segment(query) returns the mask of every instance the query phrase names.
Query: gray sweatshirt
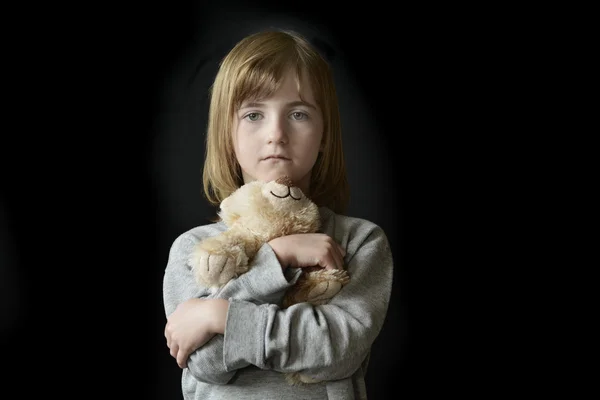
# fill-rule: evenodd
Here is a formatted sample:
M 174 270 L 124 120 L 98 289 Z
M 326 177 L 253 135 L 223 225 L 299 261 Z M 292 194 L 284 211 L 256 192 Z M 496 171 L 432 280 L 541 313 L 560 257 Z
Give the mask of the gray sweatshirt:
M 327 208 L 321 206 L 322 232 L 329 235 L 346 249 L 345 266 L 350 275 L 350 282 L 327 304 L 316 307 L 304 302 L 282 310 L 281 304 L 285 290 L 294 284 L 301 273 L 301 269 L 287 268 L 285 274 L 269 244 L 263 245 L 251 262 L 249 271 L 230 282 L 214 294 L 197 284 L 187 262 L 190 253 L 196 243 L 206 237 L 214 236 L 225 230 L 226 226 L 221 222 L 195 227 L 176 238 L 171 247 L 163 281 L 163 293 L 166 316 L 170 315 L 182 301 L 192 298 L 224 298 L 230 301 L 224 335 L 218 334 L 191 355 L 182 374 L 182 389 L 184 400 L 207 400 L 270 400 L 320 399 L 339 400 L 366 399 L 365 377 L 371 346 L 381 330 L 387 311 L 392 287 L 393 261 L 387 237 L 380 227 L 368 220 L 339 215 Z M 282 373 L 298 371 L 325 382 L 291 387 Z

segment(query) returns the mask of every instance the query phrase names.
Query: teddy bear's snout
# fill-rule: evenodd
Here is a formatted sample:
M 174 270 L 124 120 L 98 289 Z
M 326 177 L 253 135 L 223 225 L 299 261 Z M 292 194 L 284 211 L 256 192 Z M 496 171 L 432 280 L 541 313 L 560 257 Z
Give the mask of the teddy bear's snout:
M 294 185 L 292 181 L 289 177 L 284 175 L 284 176 L 279 177 L 276 181 L 276 183 L 285 185 L 286 186 L 292 188 L 290 187 L 294 187 Z
M 298 201 L 302 199 L 302 195 L 301 192 L 296 194 L 299 197 L 294 196 L 294 194 L 292 194 L 292 187 L 287 187 L 287 194 L 283 195 L 282 195 L 275 193 L 271 190 L 270 193 L 271 195 L 280 199 L 284 199 L 288 197 L 289 197 L 294 200 Z
M 284 175 L 278 178 L 274 182 L 276 186 L 271 186 L 270 194 L 275 197 L 280 199 L 284 199 L 290 197 L 291 199 L 299 201 L 304 197 L 301 190 L 297 187 L 289 177 Z M 282 190 L 288 193 L 281 193 Z

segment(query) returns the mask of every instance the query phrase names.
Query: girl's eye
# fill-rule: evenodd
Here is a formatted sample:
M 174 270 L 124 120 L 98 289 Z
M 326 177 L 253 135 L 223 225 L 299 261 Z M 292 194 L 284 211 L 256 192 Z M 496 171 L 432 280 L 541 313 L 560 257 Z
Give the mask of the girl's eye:
M 306 114 L 302 112 L 293 112 L 292 114 L 292 118 L 296 120 L 304 120 L 308 118 L 307 114 Z
M 261 115 L 258 113 L 248 113 L 245 118 L 247 118 L 251 121 L 258 121 L 260 119 Z

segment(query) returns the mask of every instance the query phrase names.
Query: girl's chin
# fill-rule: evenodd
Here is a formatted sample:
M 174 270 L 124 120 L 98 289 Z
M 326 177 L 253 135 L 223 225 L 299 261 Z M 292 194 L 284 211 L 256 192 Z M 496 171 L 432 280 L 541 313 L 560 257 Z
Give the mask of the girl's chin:
M 267 182 L 278 179 L 282 176 L 286 176 L 290 178 L 295 184 L 299 184 L 298 179 L 298 174 L 293 172 L 286 169 L 273 169 L 273 170 L 253 176 L 248 175 L 244 175 L 244 182 L 248 183 L 248 182 L 256 180 Z
M 265 182 L 269 182 L 270 181 L 275 180 L 282 176 L 287 176 L 291 179 L 293 180 L 295 176 L 292 172 L 285 169 L 275 169 L 273 170 L 263 174 L 257 175 L 256 180 L 260 180 Z

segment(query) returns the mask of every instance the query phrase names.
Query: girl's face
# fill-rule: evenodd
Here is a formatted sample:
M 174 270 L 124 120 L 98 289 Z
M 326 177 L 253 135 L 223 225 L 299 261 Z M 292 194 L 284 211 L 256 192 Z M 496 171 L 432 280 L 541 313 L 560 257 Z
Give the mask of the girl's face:
M 298 92 L 293 71 L 289 70 L 286 74 L 282 85 L 272 96 L 255 102 L 244 101 L 234 115 L 233 132 L 233 139 L 236 157 L 241 168 L 245 183 L 255 180 L 266 181 L 274 180 L 283 175 L 289 176 L 295 184 L 308 194 L 311 172 L 320 150 L 323 133 L 323 123 L 322 112 L 315 102 L 312 89 L 303 75 L 301 85 L 303 102 Z

